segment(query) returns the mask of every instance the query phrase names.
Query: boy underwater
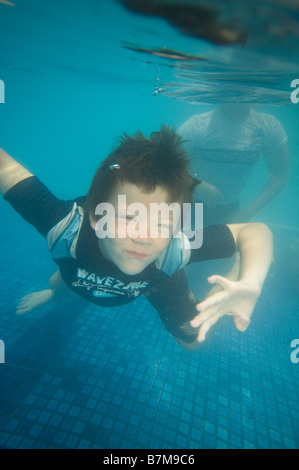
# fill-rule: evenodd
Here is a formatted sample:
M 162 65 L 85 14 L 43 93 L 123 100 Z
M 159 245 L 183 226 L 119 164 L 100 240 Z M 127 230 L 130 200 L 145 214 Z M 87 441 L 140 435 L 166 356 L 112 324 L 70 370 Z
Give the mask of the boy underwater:
M 211 226 L 203 229 L 203 242 L 199 248 L 193 248 L 187 236 L 177 228 L 171 214 L 155 222 L 156 226 L 155 237 L 149 230 L 153 224 L 149 210 L 152 205 L 179 203 L 180 207 L 192 201 L 193 190 L 200 181 L 194 179 L 189 172 L 189 158 L 186 153 L 181 138 L 172 128 L 162 126 L 161 131 L 153 132 L 149 139 L 139 132 L 132 137 L 125 135 L 121 138 L 118 145 L 101 164 L 94 176 L 86 197 L 66 201 L 56 198 L 41 181 L 4 151 L 0 149 L 0 191 L 16 211 L 45 237 L 53 259 L 60 269 L 50 278 L 49 288 L 25 296 L 18 305 L 17 313 L 23 314 L 59 296 L 70 289 L 86 299 L 100 306 L 109 307 L 123 305 L 143 294 L 157 311 L 166 329 L 180 345 L 189 350 L 197 350 L 211 327 L 224 315 L 232 315 L 236 328 L 241 331 L 246 330 L 272 260 L 272 234 L 265 224 L 253 223 Z M 240 264 L 236 281 L 217 275 L 209 276 L 208 282 L 217 286 L 218 290 L 201 302 L 197 301 L 189 290 L 183 267 L 190 263 L 233 256 L 237 250 L 240 255 Z M 115 208 L 111 221 L 106 213 L 106 223 L 101 225 L 104 215 L 98 210 L 102 203 Z M 142 205 L 147 213 L 146 220 L 136 219 L 132 208 Z M 143 222 L 147 229 L 141 233 L 136 230 Z M 170 230 L 169 236 L 163 236 L 164 225 Z M 118 205 L 120 194 L 125 206 Z

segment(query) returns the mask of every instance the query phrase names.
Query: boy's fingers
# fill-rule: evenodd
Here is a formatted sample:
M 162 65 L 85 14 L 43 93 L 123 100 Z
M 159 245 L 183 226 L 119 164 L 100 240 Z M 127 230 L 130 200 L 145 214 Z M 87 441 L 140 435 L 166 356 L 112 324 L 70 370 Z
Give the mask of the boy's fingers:
M 215 283 L 219 284 L 222 288 L 229 287 L 231 281 L 224 277 L 217 275 L 213 275 L 209 277 L 207 279 L 210 284 L 215 284 Z
M 235 316 L 233 317 L 234 323 L 236 327 L 239 331 L 245 331 L 248 327 L 250 323 L 250 319 L 243 317 L 239 316 Z
M 219 319 L 222 315 L 219 313 L 216 315 L 215 315 L 202 324 L 199 330 L 197 341 L 201 342 L 205 340 L 206 336 L 206 335 L 209 330 Z
M 217 314 L 218 310 L 218 305 L 206 309 L 200 313 L 190 321 L 191 326 L 194 328 L 196 328 L 203 324 L 205 321 L 209 320 L 209 318 L 213 317 Z
M 208 309 L 209 308 L 215 306 L 213 305 L 217 305 L 224 300 L 225 296 L 225 292 L 223 290 L 215 293 L 210 296 L 203 301 L 199 303 L 196 305 L 196 309 L 199 311 L 203 311 Z

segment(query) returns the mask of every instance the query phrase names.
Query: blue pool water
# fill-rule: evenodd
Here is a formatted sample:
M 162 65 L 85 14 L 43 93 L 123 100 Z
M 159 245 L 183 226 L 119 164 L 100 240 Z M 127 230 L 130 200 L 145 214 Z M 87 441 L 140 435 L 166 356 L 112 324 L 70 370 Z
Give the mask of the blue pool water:
M 228 316 L 219 322 L 199 351 L 191 353 L 180 348 L 162 327 L 158 316 L 143 297 L 122 308 L 103 309 L 71 296 L 55 305 L 44 306 L 23 316 L 17 316 L 15 312 L 19 299 L 33 290 L 44 289 L 55 268 L 43 239 L 1 199 L 0 338 L 4 343 L 5 363 L 0 363 L 0 448 L 7 449 L 276 449 L 295 449 L 299 447 L 299 365 L 290 342 L 299 337 L 298 302 L 299 229 L 298 210 L 298 108 L 289 101 L 289 77 L 298 78 L 294 57 L 284 58 L 284 72 L 275 58 L 271 62 L 277 78 L 275 87 L 268 68 L 262 82 L 251 87 L 251 99 L 280 119 L 288 133 L 291 161 L 291 174 L 288 186 L 279 197 L 259 213 L 257 220 L 266 222 L 274 232 L 275 257 L 248 331 L 239 333 Z M 115 2 L 102 2 L 15 0 L 16 7 L 0 4 L 0 30 L 2 49 L 0 61 L 0 78 L 5 84 L 5 103 L 0 104 L 1 145 L 41 179 L 59 197 L 73 198 L 86 192 L 94 171 L 122 132 L 132 133 L 139 129 L 147 134 L 164 123 L 178 126 L 191 115 L 209 109 L 223 98 L 220 80 L 210 88 L 203 103 L 195 101 L 190 89 L 190 77 L 198 77 L 198 64 L 183 70 L 180 63 L 147 55 L 122 47 L 126 43 L 152 48 L 165 47 L 190 53 L 218 55 L 212 69 L 225 73 L 223 50 L 204 41 L 183 35 L 161 19 L 136 16 Z M 261 186 L 267 169 L 260 162 L 244 193 L 244 201 Z M 207 264 L 205 270 L 224 269 L 220 261 Z M 266 102 L 261 94 L 262 87 L 274 90 Z M 165 86 L 168 93 L 153 94 L 158 84 Z M 205 275 L 198 270 L 197 274 L 205 289 Z M 238 93 L 244 76 L 234 84 Z M 234 59 L 228 68 L 238 70 Z M 203 76 L 211 71 L 210 67 L 203 69 Z M 249 58 L 258 53 L 256 45 Z

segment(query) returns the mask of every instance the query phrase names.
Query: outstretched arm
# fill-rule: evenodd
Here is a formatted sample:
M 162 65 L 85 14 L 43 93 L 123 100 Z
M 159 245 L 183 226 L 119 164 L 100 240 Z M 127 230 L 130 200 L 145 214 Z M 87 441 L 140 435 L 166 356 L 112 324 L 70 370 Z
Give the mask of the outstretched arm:
M 247 224 L 233 224 L 228 226 L 233 234 L 237 248 L 240 253 L 240 265 L 238 275 L 238 280 L 236 281 L 217 275 L 210 276 L 207 282 L 220 286 L 220 289 L 210 295 L 203 301 L 196 306 L 199 313 L 190 323 L 194 330 L 198 332 L 197 340 L 191 344 L 183 346 L 191 350 L 197 349 L 199 345 L 205 338 L 208 331 L 219 319 L 225 315 L 232 315 L 237 330 L 245 331 L 250 323 L 250 318 L 260 294 L 272 260 L 273 247 L 272 240 L 272 234 L 266 225 L 259 223 L 251 223 Z
M 21 181 L 33 175 L 25 168 L 4 151 L 5 150 L 0 149 L 0 192 L 4 195 L 8 190 Z

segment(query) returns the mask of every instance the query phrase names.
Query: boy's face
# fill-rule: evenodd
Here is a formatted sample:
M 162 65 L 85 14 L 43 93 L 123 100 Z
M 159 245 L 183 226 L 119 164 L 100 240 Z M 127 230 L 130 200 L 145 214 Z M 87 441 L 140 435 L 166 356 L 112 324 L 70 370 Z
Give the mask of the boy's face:
M 133 275 L 140 273 L 149 265 L 156 260 L 169 244 L 173 231 L 173 216 L 172 212 L 164 213 L 157 218 L 152 217 L 151 208 L 157 204 L 165 203 L 169 204 L 169 196 L 166 190 L 158 186 L 152 193 L 146 193 L 141 190 L 143 189 L 127 182 L 120 184 L 114 194 L 107 201 L 115 211 L 115 218 L 113 212 L 107 211 L 105 219 L 105 226 L 108 229 L 106 233 L 110 232 L 109 236 L 98 240 L 100 250 L 104 256 L 115 264 L 120 270 L 126 274 Z M 98 234 L 97 229 L 98 225 L 91 215 L 91 224 Z

